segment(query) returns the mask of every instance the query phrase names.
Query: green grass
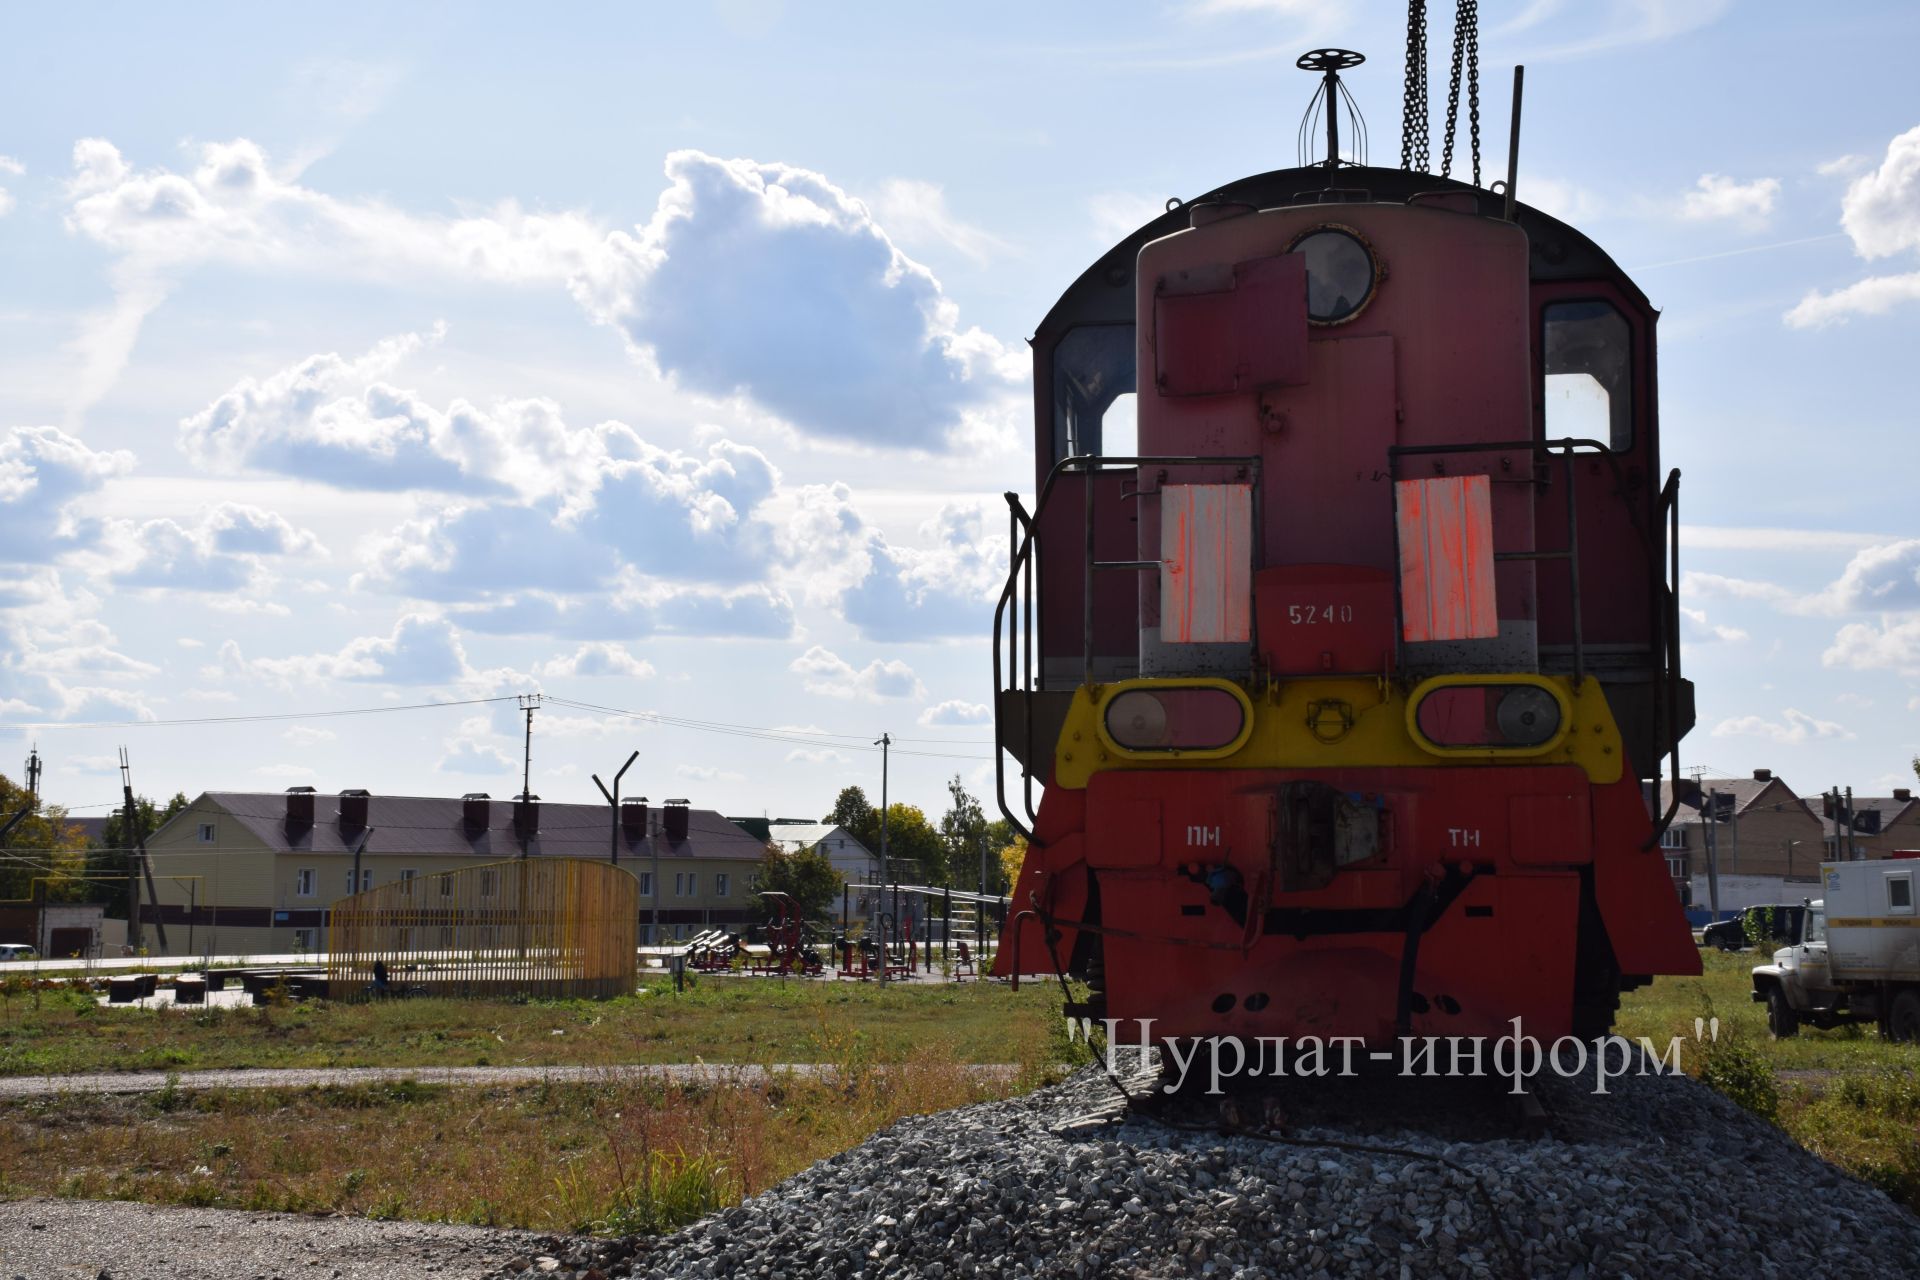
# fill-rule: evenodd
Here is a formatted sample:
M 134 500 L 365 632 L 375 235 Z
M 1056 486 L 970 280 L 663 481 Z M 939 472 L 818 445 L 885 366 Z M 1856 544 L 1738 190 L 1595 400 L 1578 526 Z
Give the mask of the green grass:
M 74 992 L 44 991 L 0 999 L 0 1075 L 92 1073 L 109 1071 L 332 1066 L 596 1065 L 690 1061 L 756 1063 L 829 1061 L 902 1062 L 931 1049 L 958 1063 L 1019 1062 L 1034 1058 L 1059 1035 L 1058 992 L 1035 983 L 1017 993 L 994 983 L 902 987 L 823 980 L 705 979 L 678 995 L 668 985 L 611 1001 L 502 1002 L 419 999 L 361 1004 L 310 1003 L 279 1007 L 132 1009 L 100 1006 Z
M 1009 1095 L 1038 1079 L 978 1079 L 953 1064 L 922 1058 L 878 1073 L 853 1068 L 833 1082 L 777 1077 L 759 1085 L 708 1088 L 625 1082 L 455 1089 L 401 1083 L 362 1088 L 182 1091 L 168 1098 L 71 1095 L 0 1104 L 0 1197 L 55 1196 L 621 1234 L 666 1232 L 765 1188 L 862 1140 L 898 1118 Z
M 1687 1071 L 1783 1129 L 1806 1148 L 1875 1185 L 1916 1211 L 1920 1206 L 1920 1045 L 1888 1043 L 1870 1026 L 1851 1025 L 1824 1031 L 1804 1026 L 1796 1037 L 1774 1041 L 1767 1032 L 1764 1006 L 1750 1002 L 1750 969 L 1770 958 L 1770 951 L 1731 952 L 1703 951 L 1703 974 L 1697 978 L 1663 978 L 1624 998 L 1615 1031 L 1635 1039 L 1644 1036 L 1663 1049 L 1670 1036 L 1683 1036 L 1682 1063 Z M 1695 1018 L 1718 1018 L 1722 1040 L 1718 1046 L 1703 1047 L 1691 1041 Z

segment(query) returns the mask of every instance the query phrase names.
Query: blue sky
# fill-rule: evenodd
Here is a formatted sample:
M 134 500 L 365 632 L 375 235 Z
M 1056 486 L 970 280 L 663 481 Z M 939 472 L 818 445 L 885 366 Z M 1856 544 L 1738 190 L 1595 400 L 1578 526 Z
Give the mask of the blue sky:
M 1372 55 L 1351 77 L 1381 164 L 1397 159 L 1404 10 L 1388 3 L 1227 0 L 1148 4 L 809 5 L 741 0 L 707 6 L 197 6 L 9 7 L 0 20 L 0 723 L 86 723 L 402 705 L 541 692 L 592 705 L 776 732 L 746 737 L 550 704 L 536 722 L 534 789 L 550 799 L 596 799 L 590 778 L 641 750 L 627 789 L 737 812 L 817 816 L 848 781 L 879 787 L 872 737 L 896 735 L 893 795 L 940 810 L 952 772 L 987 790 L 987 616 L 1006 547 L 1001 492 L 1028 483 L 1026 334 L 1083 266 L 1166 201 L 1293 161 L 1294 127 L 1313 85 L 1291 60 L 1323 43 Z M 1503 172 L 1510 66 L 1529 65 L 1520 194 L 1593 234 L 1659 305 L 1665 461 L 1683 469 L 1688 660 L 1701 710 L 1686 758 L 1727 774 L 1771 766 L 1805 793 L 1836 783 L 1884 794 L 1920 747 L 1920 519 L 1915 519 L 1910 368 L 1920 313 L 1920 123 L 1903 62 L 1920 31 L 1912 5 L 1785 6 L 1712 0 L 1488 0 L 1481 41 L 1488 177 Z M 50 798 L 85 807 L 114 797 L 113 747 L 129 744 L 142 790 L 366 786 L 389 793 L 519 789 L 519 719 L 510 702 L 370 717 L 189 727 L 0 729 L 17 754 L 40 742 Z M 1438 97 L 1452 8 L 1436 4 L 1431 40 Z

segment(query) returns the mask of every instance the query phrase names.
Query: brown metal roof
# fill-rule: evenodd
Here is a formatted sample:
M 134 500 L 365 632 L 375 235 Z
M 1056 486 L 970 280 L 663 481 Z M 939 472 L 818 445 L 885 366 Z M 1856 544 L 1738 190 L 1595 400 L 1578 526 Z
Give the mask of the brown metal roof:
M 365 853 L 370 856 L 395 855 L 474 856 L 495 859 L 518 857 L 524 850 L 513 823 L 514 801 L 492 798 L 487 828 L 470 835 L 464 821 L 464 800 L 457 798 L 376 795 L 370 796 Z M 340 826 L 338 795 L 315 794 L 313 825 L 290 830 L 286 821 L 287 797 L 282 793 L 207 792 L 195 804 L 210 803 L 239 821 L 263 846 L 278 852 L 352 853 L 360 841 L 360 829 Z M 599 858 L 609 856 L 612 815 L 608 806 L 540 801 L 538 829 L 525 851 L 534 856 Z M 688 838 L 673 842 L 663 834 L 658 837 L 661 857 L 759 861 L 766 845 L 716 811 L 688 809 Z M 630 838 L 623 828 L 620 838 L 620 856 L 652 856 L 647 840 Z M 661 808 L 650 808 L 651 827 L 663 827 Z M 171 821 L 194 821 L 190 813 L 184 812 Z

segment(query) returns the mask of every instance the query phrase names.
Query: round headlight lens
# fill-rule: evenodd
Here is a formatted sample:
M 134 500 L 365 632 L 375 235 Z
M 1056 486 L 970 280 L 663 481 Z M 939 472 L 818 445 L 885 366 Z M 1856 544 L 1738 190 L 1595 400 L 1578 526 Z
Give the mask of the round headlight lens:
M 1548 741 L 1558 730 L 1561 716 L 1558 703 L 1545 689 L 1522 685 L 1509 688 L 1500 699 L 1496 713 L 1496 722 L 1501 739 L 1509 746 L 1536 746 Z

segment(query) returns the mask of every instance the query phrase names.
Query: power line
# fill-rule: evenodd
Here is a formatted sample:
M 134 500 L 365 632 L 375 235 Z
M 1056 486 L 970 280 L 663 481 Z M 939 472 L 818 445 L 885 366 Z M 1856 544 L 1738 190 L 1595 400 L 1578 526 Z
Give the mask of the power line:
M 266 713 L 246 715 L 117 721 L 71 722 L 51 721 L 0 723 L 0 729 L 26 730 L 178 727 L 268 722 L 345 717 L 517 701 L 515 694 L 450 701 L 304 712 Z
M 854 736 L 702 721 L 655 712 L 636 711 L 554 697 L 549 699 L 553 704 L 608 715 L 639 720 L 644 722 L 717 734 L 817 747 L 829 745 L 835 748 L 874 754 L 882 751 L 879 746 L 843 740 Z M 991 757 L 975 753 L 948 753 L 900 749 L 899 754 L 942 759 L 983 760 Z M 835 739 L 829 743 L 822 739 Z

